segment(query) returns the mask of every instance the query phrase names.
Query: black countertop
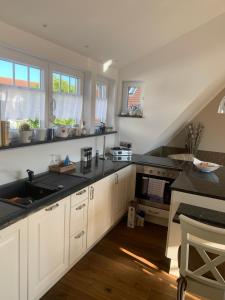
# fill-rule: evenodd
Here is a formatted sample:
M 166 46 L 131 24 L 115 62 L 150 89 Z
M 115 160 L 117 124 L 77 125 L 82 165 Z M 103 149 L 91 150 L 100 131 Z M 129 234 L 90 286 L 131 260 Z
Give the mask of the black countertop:
M 183 166 L 183 171 L 179 175 L 172 185 L 170 189 L 188 193 L 199 195 L 206 197 L 210 197 L 225 200 L 225 167 L 221 167 L 214 172 L 208 173 L 204 173 L 200 171 L 190 162 L 186 162 Z
M 168 158 L 145 155 L 133 154 L 132 161 L 124 162 L 114 162 L 110 160 L 98 160 L 97 163 L 94 157 L 91 164 L 86 166 L 80 162 L 76 164 L 76 171 L 69 175 L 71 178 L 63 189 L 47 197 L 42 200 L 36 201 L 35 205 L 28 208 L 22 208 L 0 201 L 0 228 L 3 228 L 32 213 L 65 197 L 70 195 L 87 186 L 131 164 L 135 164 L 148 165 L 158 167 L 174 169 L 182 171 L 172 185 L 172 189 L 188 193 L 196 194 L 208 197 L 219 198 L 217 199 L 225 200 L 225 168 L 219 168 L 216 172 L 209 174 L 202 173 L 195 168 L 191 163 L 173 160 Z M 2 190 L 6 188 L 10 189 L 13 183 L 11 183 L 0 187 L 0 195 Z M 77 175 L 83 177 L 83 181 L 75 181 Z M 45 176 L 49 172 L 36 176 Z M 74 176 L 74 182 L 72 179 Z
M 185 203 L 181 203 L 179 206 L 173 219 L 173 222 L 177 223 L 181 223 L 179 217 L 181 214 L 191 218 L 198 221 L 209 225 L 218 227 L 223 228 L 225 228 L 225 213 L 197 206 L 190 205 Z

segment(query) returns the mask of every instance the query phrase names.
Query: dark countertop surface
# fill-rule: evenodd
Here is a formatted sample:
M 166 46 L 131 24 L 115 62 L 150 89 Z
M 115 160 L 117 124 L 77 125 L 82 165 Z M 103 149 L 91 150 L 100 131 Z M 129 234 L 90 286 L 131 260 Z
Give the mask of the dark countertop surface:
M 181 203 L 179 206 L 173 219 L 173 222 L 178 223 L 180 223 L 179 216 L 182 214 L 195 220 L 209 225 L 218 227 L 223 228 L 225 228 L 225 213 L 197 206 L 190 205 L 185 203 Z
M 35 204 L 27 208 L 23 208 L 5 203 L 0 199 L 0 229 L 5 227 L 23 218 L 36 211 L 78 191 L 79 190 L 133 163 L 137 164 L 174 169 L 182 171 L 172 185 L 172 189 L 184 192 L 225 200 L 225 168 L 219 168 L 216 172 L 209 174 L 202 173 L 195 168 L 191 163 L 169 159 L 170 158 L 133 154 L 132 161 L 124 162 L 114 162 L 110 160 L 100 160 L 96 161 L 93 157 L 91 164 L 86 166 L 81 162 L 76 163 L 76 171 L 68 175 L 70 179 L 64 181 L 64 188 L 48 196 L 41 200 L 36 201 Z M 15 183 L 10 183 L 0 187 L 0 197 L 4 194 L 3 191 L 7 189 L 10 190 Z M 42 174 L 36 176 L 40 178 L 44 179 L 49 173 L 49 172 Z M 78 180 L 79 176 L 84 178 Z
M 199 195 L 206 197 L 210 197 L 225 200 L 225 167 L 221 167 L 214 172 L 209 173 L 205 173 L 200 171 L 190 162 L 186 162 L 183 166 L 183 170 L 171 186 L 172 190 L 175 190 L 183 192 L 188 193 Z

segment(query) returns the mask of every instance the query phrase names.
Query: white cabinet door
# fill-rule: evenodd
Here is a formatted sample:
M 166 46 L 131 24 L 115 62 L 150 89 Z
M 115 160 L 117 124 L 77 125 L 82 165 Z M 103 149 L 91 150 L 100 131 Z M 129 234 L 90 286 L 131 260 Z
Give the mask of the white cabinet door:
M 29 217 L 29 249 L 28 272 L 29 280 L 28 287 L 29 299 L 38 299 L 61 277 L 68 266 L 69 252 L 69 216 L 70 198 L 69 197 L 60 201 L 45 208 Z
M 76 205 L 71 207 L 70 220 L 70 247 L 69 260 L 70 266 L 75 264 L 79 259 L 86 251 L 87 245 L 86 241 L 87 219 L 87 214 L 88 200 L 85 200 L 79 203 L 78 204 L 76 200 Z M 76 197 L 73 197 L 73 203 L 74 201 Z
M 0 299 L 9 300 L 22 300 L 27 299 L 27 218 L 0 231 Z
M 111 189 L 112 177 L 108 176 L 90 186 L 89 191 L 88 217 L 87 245 L 88 248 L 92 246 L 111 226 Z
M 85 229 L 86 232 L 87 220 L 87 212 L 88 200 L 84 200 L 86 201 L 81 202 L 78 204 L 72 207 L 71 206 L 70 224 L 70 236 L 81 232 L 81 231 Z
M 131 165 L 114 174 L 114 183 L 115 181 L 114 190 L 114 196 L 112 199 L 112 219 L 113 219 L 112 223 L 115 223 L 127 210 L 129 202 L 130 201 L 134 199 L 135 187 L 136 171 L 135 166 Z
M 76 263 L 79 259 L 86 251 L 86 228 L 78 233 L 71 236 L 70 239 L 70 257 L 69 261 L 70 265 L 72 265 Z

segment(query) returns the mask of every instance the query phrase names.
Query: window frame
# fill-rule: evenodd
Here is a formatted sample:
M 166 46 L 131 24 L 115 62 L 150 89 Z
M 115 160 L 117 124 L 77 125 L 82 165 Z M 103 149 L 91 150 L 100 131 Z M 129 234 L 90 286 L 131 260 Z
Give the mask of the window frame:
M 94 116 L 93 116 L 95 124 L 97 123 L 96 118 L 96 99 L 97 101 L 96 92 L 97 84 L 99 83 L 104 85 L 106 86 L 106 90 L 107 106 L 106 118 L 105 123 L 106 123 L 108 119 L 108 115 L 109 101 L 109 80 L 103 77 L 100 77 L 98 75 L 95 81 L 95 85 L 94 96 L 95 97 L 94 102 L 95 106 L 94 104 Z
M 13 67 L 13 74 L 12 81 L 13 79 L 13 84 L 4 84 L 0 83 L 0 85 L 6 86 L 19 88 L 24 89 L 28 89 L 34 91 L 38 90 L 39 91 L 45 91 L 44 71 L 43 69 L 36 65 L 13 60 L 14 59 L 7 59 L 1 56 L 0 55 L 0 60 L 12 63 Z M 16 82 L 16 75 L 15 77 L 16 72 L 15 69 L 15 65 L 19 65 L 27 67 L 28 71 L 28 75 L 27 80 L 28 84 L 27 88 L 25 85 L 24 87 L 22 86 L 16 85 L 15 80 Z M 39 89 L 35 89 L 30 87 L 30 68 L 36 69 L 40 70 L 40 87 Z
M 28 54 L 24 54 L 22 51 L 14 50 L 10 48 L 6 47 L 7 48 L 3 47 L 0 46 L 0 59 L 4 61 L 8 61 L 14 64 L 25 65 L 23 66 L 31 67 L 40 69 L 41 72 L 40 77 L 41 83 L 40 81 L 41 87 L 39 90 L 28 87 L 24 87 L 18 86 L 13 83 L 12 85 L 8 85 L 0 84 L 3 86 L 14 87 L 23 90 L 41 91 L 45 94 L 44 115 L 44 119 L 40 121 L 40 128 L 47 128 L 49 123 L 48 120 L 48 93 L 47 89 L 48 69 L 48 63 L 44 61 L 32 56 Z M 13 82 L 15 77 L 13 72 Z M 13 69 L 15 69 L 14 66 Z M 15 72 L 15 70 L 12 71 Z
M 122 104 L 121 113 L 127 115 L 128 115 L 128 89 L 129 87 L 140 88 L 141 90 L 141 95 L 140 104 L 143 111 L 144 92 L 144 82 L 142 81 L 123 81 L 122 84 Z
M 64 65 L 49 63 L 49 69 L 48 67 L 49 72 L 48 81 L 48 127 L 52 125 L 53 125 L 54 119 L 53 110 L 54 112 L 53 95 L 54 93 L 52 88 L 53 84 L 52 75 L 54 73 L 59 73 L 59 74 L 73 77 L 77 77 L 80 78 L 80 92 L 79 96 L 83 96 L 83 102 L 81 114 L 81 120 L 83 119 L 84 101 L 84 72 L 80 71 L 76 69 L 64 66 Z M 75 94 L 67 93 L 69 94 L 67 95 L 77 95 Z M 66 93 L 61 93 L 64 94 L 68 94 Z M 58 92 L 59 94 L 62 92 Z

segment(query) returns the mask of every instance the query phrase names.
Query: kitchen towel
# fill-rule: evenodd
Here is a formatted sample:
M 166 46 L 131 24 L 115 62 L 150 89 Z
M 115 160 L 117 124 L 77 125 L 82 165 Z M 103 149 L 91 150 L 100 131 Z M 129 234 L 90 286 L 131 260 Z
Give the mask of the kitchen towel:
M 148 189 L 148 196 L 149 196 L 151 200 L 159 202 L 163 202 L 163 200 L 165 185 L 166 181 L 164 180 L 157 179 L 153 178 L 149 178 Z

